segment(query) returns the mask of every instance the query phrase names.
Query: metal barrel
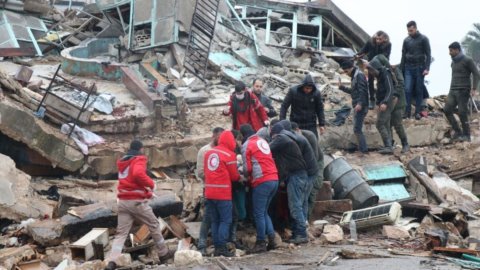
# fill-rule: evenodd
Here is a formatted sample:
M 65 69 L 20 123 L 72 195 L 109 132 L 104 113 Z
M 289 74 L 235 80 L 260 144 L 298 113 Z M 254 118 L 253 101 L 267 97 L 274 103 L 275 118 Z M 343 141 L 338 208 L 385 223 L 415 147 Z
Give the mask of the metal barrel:
M 350 199 L 352 202 L 353 209 L 360 209 L 372 206 L 378 203 L 379 198 L 357 171 L 353 169 L 349 163 L 343 158 L 335 158 L 324 168 L 324 177 L 326 181 L 331 181 L 334 192 L 334 199 Z

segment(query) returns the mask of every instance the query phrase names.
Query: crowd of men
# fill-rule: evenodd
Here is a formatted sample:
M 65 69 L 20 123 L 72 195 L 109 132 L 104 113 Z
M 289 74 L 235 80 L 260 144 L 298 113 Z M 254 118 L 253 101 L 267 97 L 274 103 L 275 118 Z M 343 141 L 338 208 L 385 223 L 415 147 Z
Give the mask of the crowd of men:
M 212 236 L 215 256 L 233 257 L 235 253 L 226 246 L 229 241 L 237 248 L 243 248 L 236 236 L 238 221 L 252 222 L 256 230 L 256 244 L 248 253 L 260 253 L 277 248 L 274 232 L 290 227 L 292 234 L 288 242 L 296 244 L 308 243 L 307 227 L 316 196 L 323 182 L 323 154 L 317 137 L 325 132 L 325 118 L 322 97 L 312 77 L 307 74 L 302 83 L 290 88 L 281 106 L 278 119 L 269 119 L 278 115 L 270 100 L 262 92 L 264 82 L 260 79 L 253 80 L 251 90 L 242 82 L 237 82 L 227 106 L 222 113 L 232 118 L 232 129 L 228 130 L 218 127 L 213 129 L 211 142 L 198 151 L 196 177 L 204 182 L 205 211 L 197 245 L 202 254 L 206 254 L 208 232 Z M 353 129 L 361 155 L 368 153 L 368 146 L 362 130 L 364 119 L 370 109 L 377 108 L 377 128 L 385 146 L 378 151 L 383 154 L 393 154 L 392 127 L 396 132 L 402 143 L 401 154 L 409 151 L 408 139 L 401 121 L 411 116 L 411 102 L 415 99 L 415 119 L 421 119 L 423 99 L 428 96 L 424 82 L 424 76 L 428 75 L 431 61 L 429 40 L 417 30 L 416 22 L 412 21 L 407 24 L 408 36 L 403 42 L 401 63 L 396 66 L 389 63 L 391 48 L 388 36 L 384 31 L 378 31 L 355 58 L 367 57 L 367 62 L 357 67 L 352 59 L 341 62 L 341 69 L 351 77 L 350 88 L 339 84 L 339 89 L 350 94 L 352 99 L 353 117 Z M 116 269 L 116 262 L 135 219 L 147 225 L 155 242 L 160 261 L 167 261 L 174 253 L 168 249 L 161 234 L 159 223 L 147 201 L 152 198 L 155 187 L 153 180 L 146 173 L 147 158 L 143 153 L 142 141 L 134 140 L 125 156 L 117 162 L 119 173 L 118 197 L 119 207 L 117 233 L 108 257 L 109 263 L 106 269 Z M 444 112 L 454 131 L 452 139 L 456 141 L 471 141 L 467 105 L 478 84 L 480 76 L 476 66 L 471 58 L 464 55 L 458 42 L 454 42 L 448 47 L 452 60 L 452 80 Z M 460 126 L 453 115 L 457 106 L 460 120 Z

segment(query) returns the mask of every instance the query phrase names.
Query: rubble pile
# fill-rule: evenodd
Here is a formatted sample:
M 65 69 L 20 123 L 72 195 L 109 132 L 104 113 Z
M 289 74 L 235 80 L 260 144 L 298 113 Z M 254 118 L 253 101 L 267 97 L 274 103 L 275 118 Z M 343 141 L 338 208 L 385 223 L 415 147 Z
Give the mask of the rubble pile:
M 352 57 L 368 36 L 329 0 L 306 4 L 272 0 L 254 1 L 213 1 L 219 5 L 199 22 L 195 11 L 199 1 L 189 0 L 145 1 L 117 1 L 97 0 L 95 4 L 72 6 L 50 5 L 49 1 L 7 1 L 0 13 L 0 27 L 13 27 L 0 50 L 2 65 L 0 69 L 0 191 L 0 269 L 103 269 L 105 254 L 110 248 L 117 217 L 116 188 L 116 160 L 121 157 L 132 138 L 141 138 L 157 185 L 155 198 L 150 203 L 162 227 L 162 231 L 171 249 L 177 250 L 172 265 L 182 267 L 210 264 L 229 270 L 228 262 L 202 256 L 196 249 L 200 226 L 203 185 L 193 175 L 198 149 L 209 141 L 213 127 L 231 128 L 231 118 L 220 115 L 239 79 L 249 85 L 257 77 L 265 82 L 264 93 L 273 100 L 273 106 L 278 110 L 289 88 L 301 82 L 307 73 L 313 77 L 323 97 L 327 122 L 327 133 L 320 137 L 320 144 L 326 150 L 325 181 L 317 197 L 309 228 L 310 249 L 325 244 L 333 249 L 314 261 L 300 262 L 299 266 L 317 266 L 336 263 L 339 259 L 388 258 L 397 255 L 424 256 L 446 259 L 458 264 L 474 264 L 480 252 L 479 208 L 480 136 L 478 117 L 472 117 L 472 143 L 453 143 L 442 111 L 445 96 L 428 99 L 428 117 L 420 120 L 406 119 L 404 123 L 412 150 L 406 154 L 400 154 L 398 149 L 388 158 L 370 152 L 367 157 L 349 153 L 356 148 L 353 132 L 350 95 L 338 90 L 339 84 L 349 85 L 351 79 L 341 72 L 338 62 Z M 147 227 L 136 227 L 127 243 L 119 265 L 127 269 L 140 269 L 159 263 Z M 273 268 L 293 264 L 288 256 L 297 246 L 281 242 L 292 233 L 286 230 L 275 236 L 281 250 L 264 256 L 281 257 L 263 263 Z M 236 249 L 238 264 L 252 265 L 244 251 L 255 245 L 254 229 L 242 223 L 238 237 L 246 249 Z M 375 127 L 376 111 L 369 111 L 365 121 L 364 131 L 371 151 L 381 146 L 381 140 Z M 388 253 L 364 252 L 338 248 L 344 245 L 382 249 L 388 248 Z M 349 175 L 355 174 L 358 186 L 337 171 L 337 163 L 347 164 Z M 22 36 L 23 30 L 31 31 L 32 35 Z

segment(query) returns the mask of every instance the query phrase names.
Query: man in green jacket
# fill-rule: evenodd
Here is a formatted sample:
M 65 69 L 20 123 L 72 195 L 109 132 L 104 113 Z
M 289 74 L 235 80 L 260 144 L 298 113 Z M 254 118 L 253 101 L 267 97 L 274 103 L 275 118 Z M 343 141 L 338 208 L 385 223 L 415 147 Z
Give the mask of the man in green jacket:
M 462 53 L 460 44 L 458 42 L 454 42 L 449 45 L 449 53 L 452 58 L 451 69 L 452 67 L 452 76 L 450 89 L 444 109 L 445 114 L 454 131 L 453 140 L 456 141 L 470 141 L 470 129 L 468 117 L 468 102 L 470 97 L 474 95 L 479 81 L 480 75 L 476 66 L 472 59 Z M 453 114 L 454 110 L 457 106 L 460 120 L 462 127 L 462 131 Z M 473 77 L 473 83 L 471 79 L 471 74 Z

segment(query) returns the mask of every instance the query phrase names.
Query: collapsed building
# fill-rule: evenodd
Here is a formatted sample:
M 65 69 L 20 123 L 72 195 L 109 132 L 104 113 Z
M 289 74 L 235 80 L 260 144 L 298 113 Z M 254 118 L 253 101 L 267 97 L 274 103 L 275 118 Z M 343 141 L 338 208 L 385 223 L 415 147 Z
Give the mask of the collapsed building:
M 312 228 L 312 234 L 323 234 L 327 243 L 343 242 L 344 236 L 338 237 L 339 214 L 388 202 L 400 202 L 404 213 L 416 217 L 423 227 L 413 226 L 406 235 L 423 237 L 433 243 L 430 249 L 455 245 L 458 249 L 474 242 L 467 235 L 475 237 L 477 202 L 479 172 L 478 119 L 472 121 L 473 144 L 451 144 L 450 130 L 441 112 L 445 96 L 429 99 L 429 119 L 403 121 L 413 150 L 407 155 L 395 155 L 386 159 L 371 153 L 368 159 L 349 154 L 355 147 L 351 116 L 344 113 L 351 97 L 338 90 L 338 78 L 345 84 L 350 80 L 339 72 L 338 60 L 352 57 L 370 37 L 330 0 L 299 3 L 277 0 L 246 0 L 228 1 L 206 0 L 99 0 L 94 4 L 71 7 L 71 1 L 54 8 L 46 1 L 6 1 L 0 13 L 0 28 L 5 30 L 0 38 L 0 55 L 3 59 L 0 69 L 1 100 L 0 105 L 0 151 L 6 174 L 0 185 L 4 197 L 0 203 L 1 223 L 6 232 L 0 245 L 12 248 L 0 255 L 0 261 L 8 269 L 32 260 L 38 251 L 26 244 L 30 241 L 47 248 L 44 252 L 47 259 L 34 262 L 55 267 L 65 259 L 57 253 L 70 255 L 69 260 L 84 262 L 103 255 L 90 252 L 92 240 L 83 246 L 75 242 L 100 224 L 104 227 L 115 227 L 115 182 L 106 180 L 116 179 L 116 160 L 122 155 L 133 137 L 144 140 L 149 169 L 157 177 L 160 200 L 152 203 L 156 214 L 162 217 L 165 234 L 181 239 L 170 243 L 175 246 L 188 235 L 196 239 L 199 229 L 189 222 L 197 220 L 202 186 L 194 177 L 197 150 L 209 141 L 211 128 L 217 126 L 229 128 L 232 122 L 221 114 L 237 79 L 248 83 L 257 77 L 263 78 L 266 86 L 264 91 L 279 107 L 289 87 L 300 82 L 306 74 L 312 74 L 324 98 L 329 129 L 319 142 L 333 157 L 325 172 L 326 181 L 318 200 L 312 222 L 327 219 L 331 224 L 319 223 Z M 369 147 L 374 150 L 382 144 L 375 127 L 375 114 L 369 111 L 364 127 Z M 352 166 L 344 171 L 359 176 L 357 187 L 343 184 L 345 176 L 327 173 L 336 170 L 343 159 Z M 148 250 L 147 236 L 140 237 L 141 229 L 136 232 L 141 239 L 132 243 L 131 252 Z M 358 198 L 358 187 L 372 190 L 369 199 Z M 457 237 L 444 237 L 437 230 L 448 231 Z M 108 247 L 108 239 L 94 242 L 104 248 Z M 106 232 L 100 231 L 94 239 L 103 239 Z M 46 176 L 58 178 L 45 180 Z

